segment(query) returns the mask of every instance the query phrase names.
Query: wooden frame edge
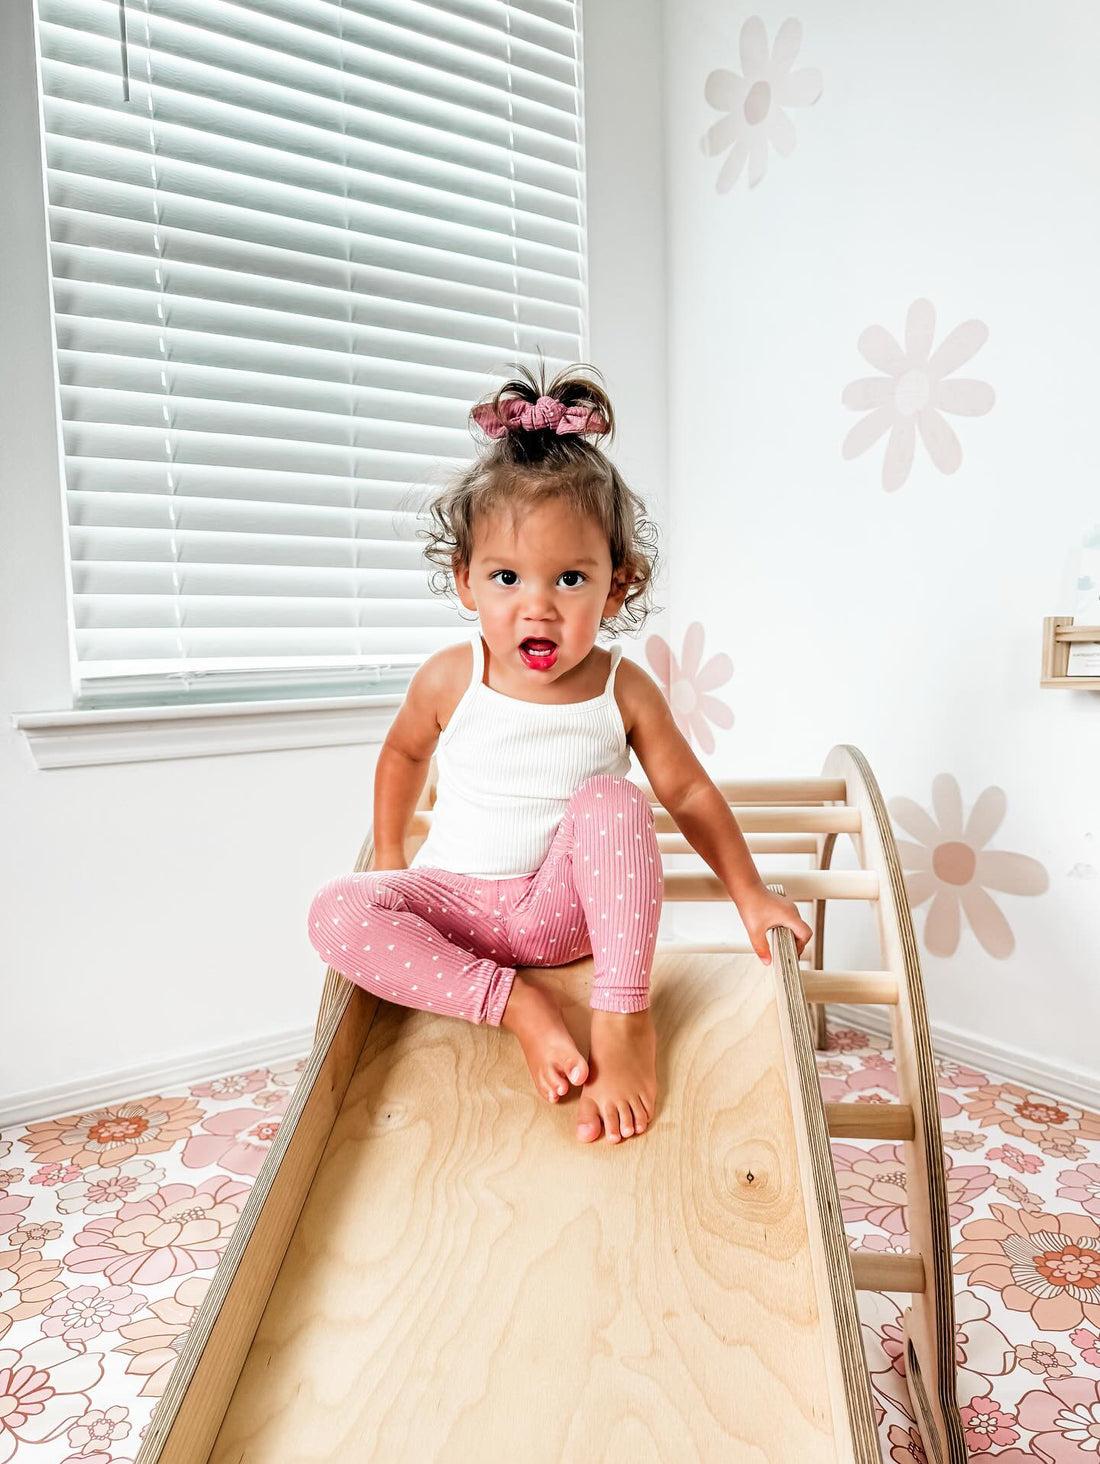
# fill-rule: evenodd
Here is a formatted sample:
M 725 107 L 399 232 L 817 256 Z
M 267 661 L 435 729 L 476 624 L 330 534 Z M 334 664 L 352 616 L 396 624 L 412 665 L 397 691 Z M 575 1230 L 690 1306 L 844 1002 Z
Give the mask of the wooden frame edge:
M 849 801 L 861 807 L 861 831 L 848 836 L 855 840 L 862 866 L 879 872 L 880 895 L 877 907 L 884 964 L 899 974 L 898 1004 L 889 1008 L 900 1101 L 911 1106 L 914 1116 L 914 1139 L 902 1141 L 909 1187 L 910 1248 L 920 1253 L 925 1264 L 926 1290 L 912 1295 L 910 1306 L 903 1311 L 907 1386 L 930 1464 L 967 1464 L 968 1454 L 958 1408 L 951 1240 L 939 1101 L 920 960 L 902 868 L 884 800 L 869 763 L 860 750 L 849 744 L 838 744 L 826 758 L 825 773 L 846 779 Z
M 815 1207 L 817 1226 L 810 1245 L 816 1268 L 824 1268 L 832 1316 L 821 1318 L 822 1327 L 832 1324 L 839 1345 L 845 1410 L 844 1418 L 833 1418 L 838 1437 L 838 1457 L 844 1457 L 842 1445 L 848 1447 L 853 1464 L 881 1464 L 881 1454 L 840 1199 L 830 1148 L 797 952 L 792 932 L 784 926 L 769 931 L 773 974 L 783 999 L 777 1004 L 787 1065 L 790 1096 L 803 1172 L 813 1178 L 813 1191 L 806 1194 Z M 781 885 L 769 882 L 766 886 L 778 894 L 786 893 Z M 847 1426 L 848 1439 L 841 1439 L 840 1429 Z M 815 1216 L 806 1216 L 811 1225 Z

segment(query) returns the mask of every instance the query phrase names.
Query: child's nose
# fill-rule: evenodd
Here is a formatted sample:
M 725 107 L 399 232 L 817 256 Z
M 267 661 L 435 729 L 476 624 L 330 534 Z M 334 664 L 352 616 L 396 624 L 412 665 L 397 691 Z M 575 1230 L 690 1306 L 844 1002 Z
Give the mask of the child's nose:
M 553 597 L 549 590 L 532 587 L 528 589 L 524 600 L 523 609 L 524 618 L 530 621 L 536 620 L 542 621 L 556 618 L 556 611 Z

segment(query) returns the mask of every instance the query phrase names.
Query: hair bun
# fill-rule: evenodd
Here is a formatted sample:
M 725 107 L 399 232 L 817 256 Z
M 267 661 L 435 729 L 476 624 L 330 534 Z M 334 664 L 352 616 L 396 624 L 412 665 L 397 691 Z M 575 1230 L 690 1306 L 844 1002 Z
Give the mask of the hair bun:
M 545 365 L 541 361 L 538 379 L 525 364 L 515 363 L 520 376 L 503 384 L 490 399 L 471 408 L 470 416 L 490 437 L 499 438 L 509 434 L 551 434 L 556 438 L 577 435 L 612 435 L 614 430 L 614 417 L 607 391 L 601 385 L 578 373 L 582 367 L 570 366 L 559 372 L 547 386 L 545 380 Z
M 557 436 L 607 432 L 608 422 L 596 408 L 584 404 L 566 405 L 556 396 L 541 395 L 533 403 L 515 395 L 494 407 L 492 403 L 477 405 L 470 414 L 489 437 L 501 437 L 508 431 L 536 432 L 548 429 Z

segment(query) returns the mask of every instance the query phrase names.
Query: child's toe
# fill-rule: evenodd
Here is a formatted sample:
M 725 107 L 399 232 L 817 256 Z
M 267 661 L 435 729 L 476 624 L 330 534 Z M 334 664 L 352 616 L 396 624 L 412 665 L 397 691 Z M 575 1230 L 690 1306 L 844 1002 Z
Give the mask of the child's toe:
M 573 1073 L 579 1070 L 583 1075 L 582 1079 L 587 1076 L 587 1064 L 580 1058 L 575 1049 L 564 1052 L 558 1051 L 544 1055 L 542 1063 L 538 1070 L 538 1086 L 543 1095 L 548 1101 L 555 1102 L 568 1094 Z
M 567 1091 L 570 1082 L 580 1086 L 588 1078 L 588 1065 L 575 1048 L 571 1045 L 555 1053 L 552 1066 L 554 1070 L 555 1079 L 564 1083 Z
M 601 1130 L 602 1124 L 598 1108 L 593 1098 L 587 1095 L 582 1095 L 578 1107 L 577 1136 L 581 1141 L 588 1142 L 598 1138 Z

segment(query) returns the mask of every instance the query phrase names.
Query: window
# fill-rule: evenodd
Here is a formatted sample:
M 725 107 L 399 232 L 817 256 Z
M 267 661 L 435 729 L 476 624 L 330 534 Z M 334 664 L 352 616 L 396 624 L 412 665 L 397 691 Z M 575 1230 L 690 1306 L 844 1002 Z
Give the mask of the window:
M 514 361 L 544 359 L 549 370 L 587 355 L 582 72 L 579 5 L 566 0 L 253 0 L 37 0 L 55 338 L 62 425 L 79 709 L 398 691 L 423 656 L 466 632 L 457 610 L 430 593 L 418 530 L 425 500 L 474 449 L 466 413 Z

